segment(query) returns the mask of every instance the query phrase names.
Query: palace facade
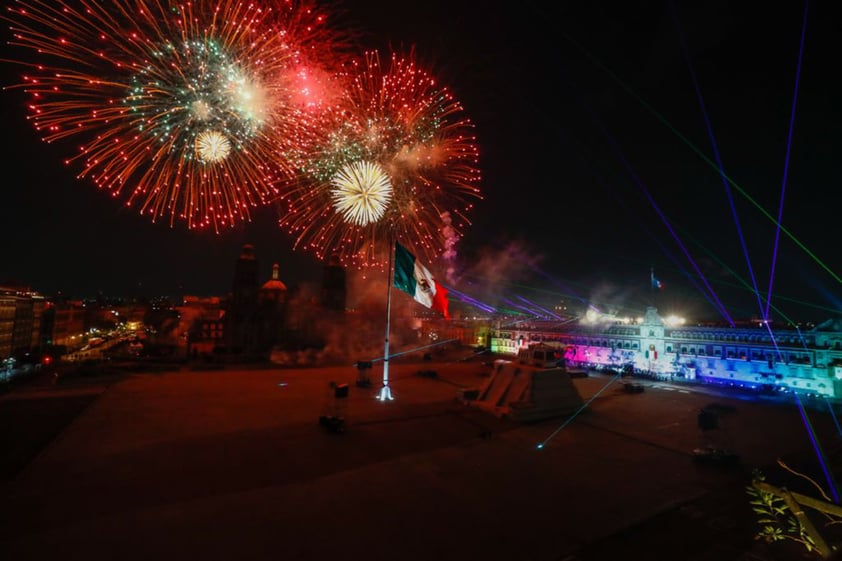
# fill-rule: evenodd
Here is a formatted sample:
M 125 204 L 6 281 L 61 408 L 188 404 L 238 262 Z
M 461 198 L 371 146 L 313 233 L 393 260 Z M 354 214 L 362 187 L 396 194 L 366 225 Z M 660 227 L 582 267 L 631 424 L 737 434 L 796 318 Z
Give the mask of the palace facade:
M 842 320 L 829 320 L 807 331 L 772 329 L 764 326 L 751 328 L 669 326 L 658 314 L 656 308 L 650 306 L 639 323 L 610 322 L 604 323 L 589 323 L 530 320 L 508 324 L 503 321 L 496 322 L 480 337 L 485 339 L 490 350 L 495 353 L 516 355 L 521 348 L 540 343 L 555 348 L 559 359 L 572 367 L 608 369 L 662 378 L 680 378 L 700 382 L 752 388 L 762 391 L 788 391 L 829 398 L 842 398 Z

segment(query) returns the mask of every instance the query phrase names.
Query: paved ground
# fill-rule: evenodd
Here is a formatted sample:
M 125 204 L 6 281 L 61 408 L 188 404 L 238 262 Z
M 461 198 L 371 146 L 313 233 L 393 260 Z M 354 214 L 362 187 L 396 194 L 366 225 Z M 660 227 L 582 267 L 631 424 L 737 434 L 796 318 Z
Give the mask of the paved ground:
M 611 378 L 595 375 L 574 381 L 588 408 L 576 416 L 519 425 L 455 400 L 458 388 L 479 386 L 488 370 L 478 362 L 392 363 L 393 402 L 375 400 L 376 388 L 357 388 L 354 368 L 179 371 L 85 380 L 18 389 L 0 398 L 1 433 L 13 453 L 4 455 L 5 478 L 0 483 L 0 559 L 105 559 L 370 560 L 598 561 L 622 557 L 671 560 L 784 559 L 782 550 L 757 546 L 752 539 L 755 525 L 745 492 L 751 467 L 773 469 L 779 457 L 806 471 L 815 450 L 797 407 L 741 401 L 647 382 L 645 393 L 627 394 Z M 691 461 L 691 450 L 707 439 L 740 452 L 744 466 L 737 470 L 704 469 Z M 698 410 L 713 401 L 733 405 L 736 411 L 722 416 L 719 429 L 702 434 L 697 425 Z M 840 437 L 831 415 L 812 412 L 810 425 L 828 450 L 835 449 Z M 317 421 L 325 413 L 342 413 L 348 422 L 345 434 L 329 434 Z M 336 403 L 328 383 L 349 383 L 349 397 Z M 417 377 L 417 370 L 433 368 L 439 378 Z M 67 422 L 42 420 L 51 415 Z

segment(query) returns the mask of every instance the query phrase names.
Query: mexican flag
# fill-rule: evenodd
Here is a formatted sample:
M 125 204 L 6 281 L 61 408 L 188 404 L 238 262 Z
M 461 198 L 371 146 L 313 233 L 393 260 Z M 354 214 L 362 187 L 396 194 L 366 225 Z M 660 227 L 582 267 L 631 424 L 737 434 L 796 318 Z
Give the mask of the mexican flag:
M 445 319 L 449 319 L 448 309 L 447 290 L 438 283 L 426 267 L 416 260 L 415 256 L 400 244 L 395 242 L 395 261 L 394 286 L 406 292 L 425 307 L 441 312 Z

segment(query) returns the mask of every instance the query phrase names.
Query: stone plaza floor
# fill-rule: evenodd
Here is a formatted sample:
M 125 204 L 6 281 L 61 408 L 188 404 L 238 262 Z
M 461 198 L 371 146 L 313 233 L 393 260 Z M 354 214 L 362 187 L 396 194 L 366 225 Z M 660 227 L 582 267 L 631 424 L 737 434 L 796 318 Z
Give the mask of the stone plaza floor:
M 752 540 L 756 526 L 745 491 L 753 468 L 771 470 L 781 458 L 804 470 L 814 456 L 811 431 L 827 450 L 838 450 L 839 434 L 830 415 L 811 413 L 810 431 L 796 406 L 736 399 L 706 390 L 645 381 L 643 393 L 623 392 L 620 381 L 597 373 L 573 381 L 586 406 L 574 415 L 519 424 L 456 399 L 461 389 L 480 387 L 490 369 L 478 360 L 425 363 L 395 362 L 389 366 L 394 401 L 378 401 L 378 368 L 371 370 L 372 387 L 357 387 L 357 370 L 351 366 L 298 369 L 283 368 L 196 370 L 185 369 L 19 388 L 0 399 L 4 435 L 41 434 L 37 451 L 18 443 L 21 452 L 7 460 L 6 477 L 0 481 L 0 559 L 99 560 L 144 559 L 446 561 L 450 560 L 595 561 L 618 558 L 778 560 L 781 554 Z M 743 464 L 737 469 L 713 469 L 692 462 L 692 449 L 709 442 L 739 452 Z M 734 406 L 716 430 L 702 432 L 697 424 L 699 410 L 714 401 Z M 40 417 L 63 408 L 66 419 L 52 431 L 35 429 Z M 347 429 L 339 435 L 328 431 L 318 420 L 326 414 L 344 417 Z M 348 384 L 348 398 L 336 398 L 334 386 Z M 435 377 L 417 373 L 433 369 Z

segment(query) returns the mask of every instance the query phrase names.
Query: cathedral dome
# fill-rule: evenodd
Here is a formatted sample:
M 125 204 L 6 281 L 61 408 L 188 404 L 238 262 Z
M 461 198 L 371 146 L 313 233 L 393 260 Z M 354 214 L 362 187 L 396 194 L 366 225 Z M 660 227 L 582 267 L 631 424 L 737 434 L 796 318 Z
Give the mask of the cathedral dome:
M 263 284 L 260 291 L 269 292 L 285 292 L 287 289 L 286 285 L 279 279 L 279 265 L 274 263 L 273 268 L 272 278 Z

